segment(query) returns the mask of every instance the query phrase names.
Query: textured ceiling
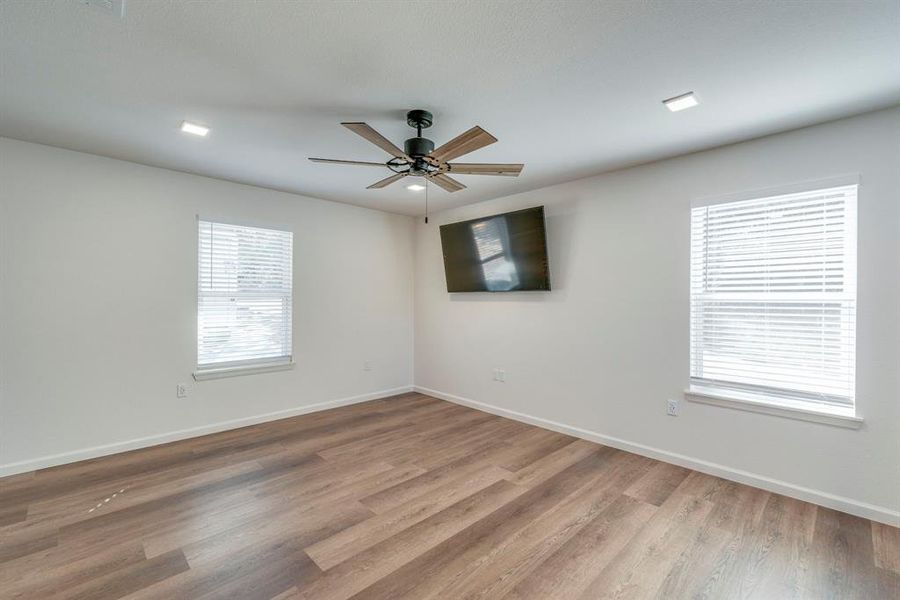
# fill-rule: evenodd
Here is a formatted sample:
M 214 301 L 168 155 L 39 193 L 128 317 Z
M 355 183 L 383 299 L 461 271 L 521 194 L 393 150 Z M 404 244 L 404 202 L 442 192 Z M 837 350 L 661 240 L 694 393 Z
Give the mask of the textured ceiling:
M 407 108 L 427 108 L 435 114 L 435 126 L 426 132 L 438 145 L 477 123 L 501 140 L 464 158 L 471 162 L 525 162 L 520 178 L 457 176 L 469 189 L 452 194 L 433 187 L 428 197 L 432 210 L 475 202 L 629 165 L 784 130 L 900 103 L 900 1 L 766 2 L 727 1 L 585 2 L 285 2 L 128 0 L 125 19 L 77 1 L 8 0 L 0 4 L 0 135 L 407 214 L 421 214 L 424 197 L 399 185 L 376 191 L 363 188 L 386 174 L 377 169 L 311 164 L 307 156 L 381 161 L 389 157 L 337 124 L 342 121 L 366 121 L 399 145 L 412 133 L 403 120 Z M 659 101 L 690 90 L 699 94 L 700 107 L 670 114 Z M 212 133 L 203 140 L 176 130 L 183 118 L 211 125 Z

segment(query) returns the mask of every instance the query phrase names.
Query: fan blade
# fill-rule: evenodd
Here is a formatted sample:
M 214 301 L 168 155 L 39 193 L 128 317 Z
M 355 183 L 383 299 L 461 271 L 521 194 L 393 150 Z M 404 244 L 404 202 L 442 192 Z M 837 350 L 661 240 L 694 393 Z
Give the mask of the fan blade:
M 429 176 L 429 179 L 448 192 L 455 192 L 466 188 L 467 187 L 454 179 L 444 174 L 440 173 L 435 175 Z
M 377 182 L 367 187 L 367 189 L 378 189 L 383 188 L 407 176 L 408 174 L 404 172 L 393 175 Z
M 476 163 L 448 163 L 446 172 L 456 174 L 470 174 L 500 176 L 510 176 L 515 177 L 519 175 L 524 166 L 523 164 L 498 164 Z
M 382 167 L 386 167 L 385 163 L 381 163 L 361 161 L 315 158 L 309 158 L 310 161 L 319 163 L 334 164 L 356 165 Z
M 402 158 L 407 160 L 411 160 L 409 156 L 403 151 L 379 133 L 365 123 L 359 122 L 346 122 L 341 124 L 355 133 L 384 150 L 388 153 L 397 158 Z
M 446 143 L 430 153 L 430 157 L 438 161 L 445 162 L 486 146 L 498 141 L 496 138 L 477 125 L 469 130 Z

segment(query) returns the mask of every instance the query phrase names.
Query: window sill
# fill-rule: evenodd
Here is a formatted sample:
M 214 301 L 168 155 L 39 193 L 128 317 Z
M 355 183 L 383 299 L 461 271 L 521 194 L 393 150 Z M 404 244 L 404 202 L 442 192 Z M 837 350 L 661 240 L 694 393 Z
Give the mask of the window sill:
M 239 376 L 272 372 L 287 370 L 292 369 L 296 363 L 291 362 L 283 362 L 265 363 L 242 366 L 236 366 L 216 368 L 210 368 L 194 371 L 193 376 L 195 381 L 199 381 Z
M 684 391 L 685 396 L 689 401 L 705 404 L 813 422 L 834 426 L 853 429 L 859 429 L 863 423 L 863 418 L 855 415 L 850 409 L 832 408 L 825 407 L 816 409 L 792 405 L 778 399 L 766 400 L 756 399 L 749 395 L 712 388 L 697 386 L 692 386 Z

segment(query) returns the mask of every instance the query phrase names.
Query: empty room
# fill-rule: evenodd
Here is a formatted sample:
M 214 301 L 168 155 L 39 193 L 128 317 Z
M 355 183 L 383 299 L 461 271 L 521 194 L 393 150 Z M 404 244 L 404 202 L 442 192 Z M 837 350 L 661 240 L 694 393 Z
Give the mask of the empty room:
M 900 600 L 900 0 L 1 0 L 0 5 L 0 599 L 133 600 L 644 600 Z

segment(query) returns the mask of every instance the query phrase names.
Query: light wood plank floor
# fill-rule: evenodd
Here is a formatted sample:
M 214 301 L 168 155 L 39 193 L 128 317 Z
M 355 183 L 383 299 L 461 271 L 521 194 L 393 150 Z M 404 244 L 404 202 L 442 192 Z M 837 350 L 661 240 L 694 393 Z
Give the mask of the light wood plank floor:
M 900 598 L 900 530 L 774 494 L 419 395 L 409 394 L 22 475 L 0 480 L 0 594 L 1 598 L 268 599 L 438 599 L 763 598 Z

